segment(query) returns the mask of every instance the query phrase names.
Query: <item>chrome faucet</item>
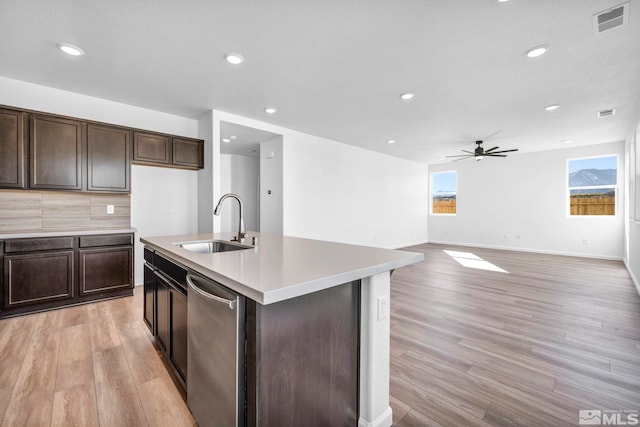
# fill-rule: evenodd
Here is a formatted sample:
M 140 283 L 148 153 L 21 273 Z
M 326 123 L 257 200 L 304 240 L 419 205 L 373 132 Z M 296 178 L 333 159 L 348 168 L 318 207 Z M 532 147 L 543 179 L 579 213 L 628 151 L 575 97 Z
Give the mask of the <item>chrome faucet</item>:
M 244 243 L 246 235 L 246 230 L 243 218 L 243 207 L 241 199 L 235 194 L 231 193 L 227 193 L 222 196 L 219 200 L 216 206 L 214 211 L 214 215 L 219 215 L 220 213 L 221 205 L 224 200 L 230 197 L 236 199 L 239 205 L 239 216 L 238 235 L 231 240 L 236 241 L 240 243 Z

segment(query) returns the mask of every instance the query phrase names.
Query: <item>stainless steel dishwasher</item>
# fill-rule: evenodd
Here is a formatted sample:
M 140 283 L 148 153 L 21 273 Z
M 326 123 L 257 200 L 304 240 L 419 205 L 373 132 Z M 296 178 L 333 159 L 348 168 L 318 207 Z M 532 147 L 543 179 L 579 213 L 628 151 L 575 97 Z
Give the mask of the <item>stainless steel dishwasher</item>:
M 204 277 L 190 274 L 187 276 L 188 290 L 188 352 L 187 397 L 188 405 L 200 427 L 229 427 L 244 426 L 245 377 L 244 372 L 245 322 L 245 297 L 237 294 L 220 284 Z

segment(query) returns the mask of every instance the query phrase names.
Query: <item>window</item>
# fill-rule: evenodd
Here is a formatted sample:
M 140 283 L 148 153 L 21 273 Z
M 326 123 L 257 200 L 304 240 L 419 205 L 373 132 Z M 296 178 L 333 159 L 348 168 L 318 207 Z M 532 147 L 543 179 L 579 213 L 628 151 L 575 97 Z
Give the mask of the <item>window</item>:
M 617 176 L 617 156 L 605 156 L 568 160 L 568 182 L 569 212 L 570 216 L 601 215 L 615 216 Z
M 434 173 L 431 174 L 431 214 L 445 214 L 456 215 L 457 172 L 454 171 Z

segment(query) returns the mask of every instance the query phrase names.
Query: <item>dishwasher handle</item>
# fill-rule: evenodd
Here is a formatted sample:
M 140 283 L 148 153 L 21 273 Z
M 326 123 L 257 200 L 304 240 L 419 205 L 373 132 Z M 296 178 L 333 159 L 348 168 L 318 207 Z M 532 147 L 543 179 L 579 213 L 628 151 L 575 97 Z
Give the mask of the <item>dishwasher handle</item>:
M 186 281 L 190 288 L 202 296 L 211 300 L 227 305 L 229 309 L 234 310 L 236 305 L 236 300 L 230 300 L 210 293 L 205 291 L 196 285 L 192 279 L 196 277 L 189 274 L 186 277 Z

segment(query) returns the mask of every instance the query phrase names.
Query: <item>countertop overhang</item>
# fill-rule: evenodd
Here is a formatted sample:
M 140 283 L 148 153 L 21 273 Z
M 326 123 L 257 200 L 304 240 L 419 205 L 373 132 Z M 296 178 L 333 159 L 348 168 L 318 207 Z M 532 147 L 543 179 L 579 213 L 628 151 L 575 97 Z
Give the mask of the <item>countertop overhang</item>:
M 250 243 L 255 235 L 258 239 L 258 244 L 250 249 L 208 254 L 195 253 L 178 246 L 179 243 L 217 239 L 230 240 L 232 235 L 227 233 L 179 235 L 173 236 L 141 237 L 140 241 L 149 247 L 198 272 L 263 305 L 279 302 L 419 262 L 425 258 L 422 253 L 378 248 L 253 232 L 248 232 L 246 241 Z
M 137 228 L 124 228 L 122 229 L 89 229 L 53 231 L 18 231 L 0 234 L 0 240 L 18 239 L 25 238 L 38 238 L 55 237 L 72 236 L 91 235 L 114 234 L 120 234 L 137 233 Z

